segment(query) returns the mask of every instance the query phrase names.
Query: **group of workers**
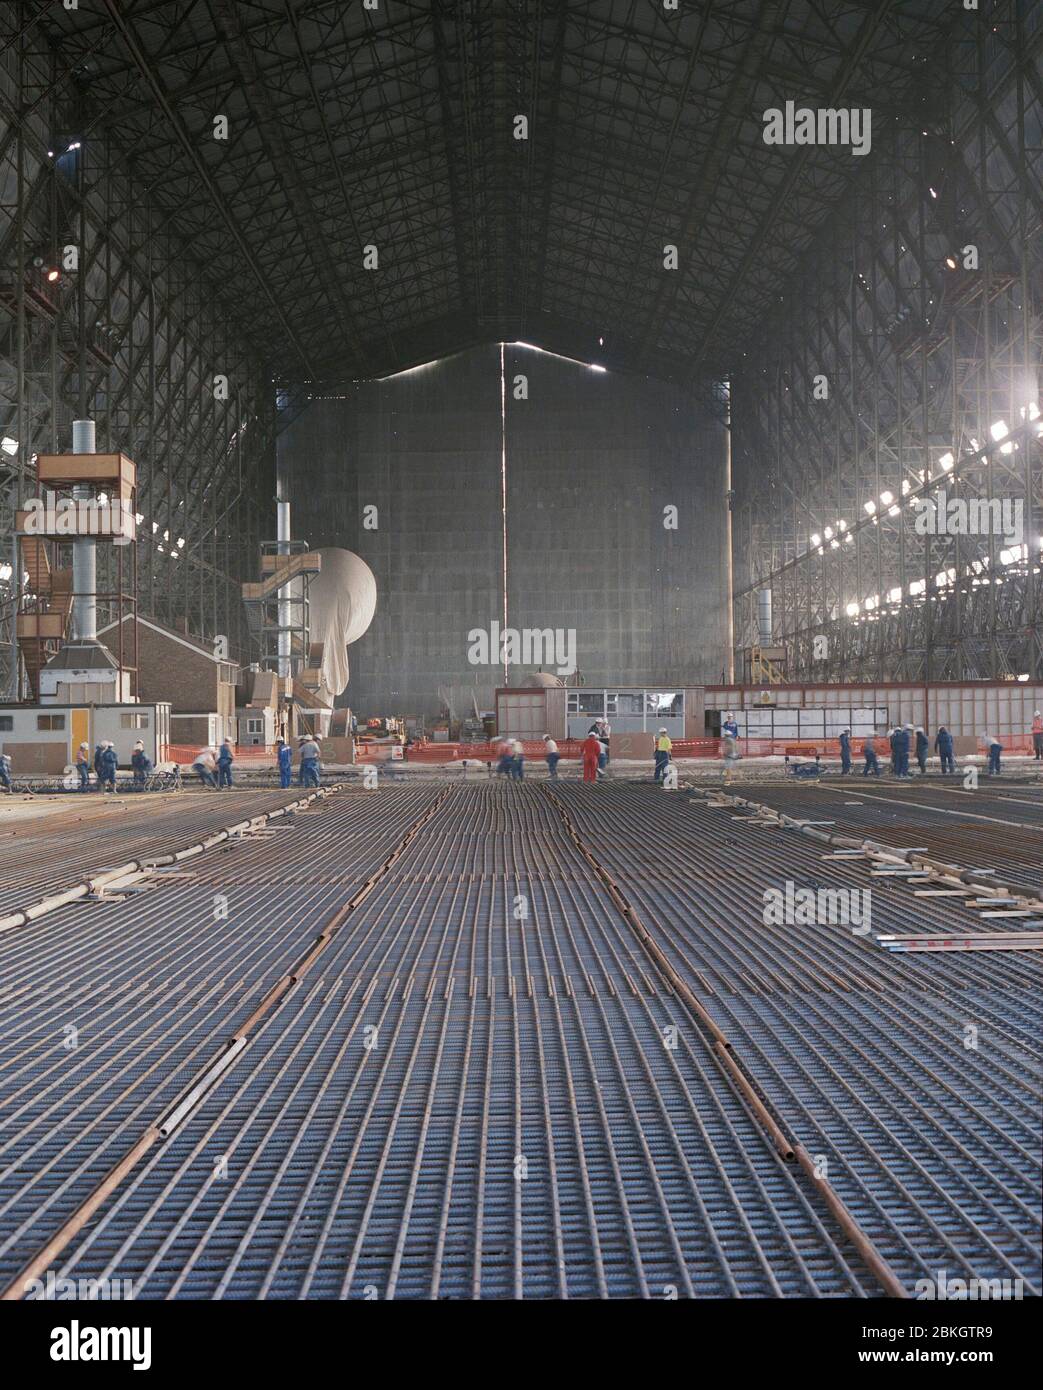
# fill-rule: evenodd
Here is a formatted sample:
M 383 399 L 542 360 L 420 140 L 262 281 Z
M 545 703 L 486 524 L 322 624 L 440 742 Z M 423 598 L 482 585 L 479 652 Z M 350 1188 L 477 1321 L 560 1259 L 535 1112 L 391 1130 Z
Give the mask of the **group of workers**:
M 321 774 L 320 747 L 314 735 L 299 735 L 298 742 L 298 764 L 299 782 L 301 786 L 319 787 Z M 288 742 L 280 737 L 277 741 L 277 765 L 281 789 L 289 788 L 292 782 L 292 749 Z
M 911 779 L 910 758 L 914 756 L 921 775 L 925 775 L 931 747 L 929 737 L 923 727 L 907 724 L 893 727 L 885 736 L 890 750 L 890 770 L 895 779 Z M 934 740 L 933 748 L 940 761 L 942 775 L 956 773 L 953 736 L 945 726 L 940 726 Z M 881 771 L 877 742 L 882 736 L 872 732 L 864 738 L 862 750 L 864 761 L 862 776 L 879 776 Z M 1000 775 L 1003 745 L 998 738 L 985 734 L 983 740 L 988 750 L 988 775 Z M 851 730 L 845 730 L 840 734 L 841 772 L 844 776 L 852 772 Z
M 90 790 L 90 774 L 92 766 L 96 776 L 99 790 L 106 793 L 115 793 L 119 758 L 112 740 L 102 740 L 97 743 L 92 756 L 89 743 L 80 742 L 75 761 L 75 767 L 78 777 L 78 790 L 85 792 Z M 143 741 L 137 740 L 131 754 L 134 787 L 144 790 L 149 775 L 153 769 L 153 763 L 146 753 Z
M 202 785 L 214 789 L 229 788 L 233 786 L 232 767 L 235 760 L 234 749 L 231 739 L 226 737 L 218 749 L 211 746 L 202 748 L 197 754 L 192 764 L 192 769 L 197 775 Z

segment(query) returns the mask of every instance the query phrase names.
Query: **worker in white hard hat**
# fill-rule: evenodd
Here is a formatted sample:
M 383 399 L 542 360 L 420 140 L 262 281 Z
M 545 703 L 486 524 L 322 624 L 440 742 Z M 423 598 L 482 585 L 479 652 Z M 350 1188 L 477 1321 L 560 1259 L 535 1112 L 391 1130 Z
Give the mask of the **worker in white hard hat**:
M 912 728 L 908 725 L 903 727 L 896 727 L 892 742 L 894 775 L 901 780 L 909 777 L 910 734 Z
M 198 776 L 202 785 L 213 789 L 217 788 L 215 773 L 216 767 L 216 761 L 214 749 L 210 747 L 204 747 L 199 752 L 193 762 L 192 769 Z
M 135 743 L 131 758 L 134 786 L 140 790 L 144 790 L 148 776 L 153 771 L 153 764 L 146 754 L 143 741 L 139 740 Z
M 546 758 L 550 778 L 557 779 L 557 767 L 560 756 L 557 743 L 548 733 L 542 736 L 545 744 Z
M 227 737 L 223 740 L 217 755 L 218 783 L 218 788 L 232 787 L 232 764 L 234 760 L 234 753 L 231 739 Z
M 1031 728 L 1032 734 L 1034 758 L 1038 761 L 1043 761 L 1043 715 L 1040 710 L 1035 710 Z
M 79 791 L 88 791 L 90 784 L 90 774 L 91 758 L 89 744 L 85 741 L 80 743 L 77 752 L 75 763 L 79 779 Z
M 987 775 L 1001 775 L 1001 761 L 1002 745 L 998 737 L 986 734 L 982 736 L 988 750 L 988 758 Z
M 102 744 L 100 782 L 103 790 L 110 793 L 115 793 L 116 787 L 116 774 L 118 766 L 118 758 L 112 741 L 107 740 Z

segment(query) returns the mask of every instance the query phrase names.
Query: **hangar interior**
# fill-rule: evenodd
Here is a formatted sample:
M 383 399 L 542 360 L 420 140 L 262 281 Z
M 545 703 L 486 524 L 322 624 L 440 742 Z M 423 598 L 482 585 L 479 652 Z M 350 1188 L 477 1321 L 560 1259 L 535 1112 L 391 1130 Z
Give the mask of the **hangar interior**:
M 383 0 L 8 0 L 0 16 L 0 1153 L 0 1291 L 14 1302 L 100 1281 L 135 1300 L 474 1299 L 1021 1299 L 1040 1294 L 1039 953 L 1043 948 L 1043 7 L 1035 0 L 434 0 L 425 6 Z

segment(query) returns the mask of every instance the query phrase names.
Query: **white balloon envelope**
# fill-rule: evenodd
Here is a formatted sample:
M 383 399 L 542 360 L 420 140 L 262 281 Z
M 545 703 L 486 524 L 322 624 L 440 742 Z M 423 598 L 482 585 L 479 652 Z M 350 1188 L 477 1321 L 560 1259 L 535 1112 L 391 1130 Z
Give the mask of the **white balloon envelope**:
M 322 570 L 311 582 L 309 590 L 310 636 L 312 643 L 323 643 L 320 696 L 330 704 L 347 686 L 349 678 L 348 646 L 362 637 L 371 625 L 376 610 L 377 586 L 373 572 L 362 558 L 350 551 L 338 548 L 322 548 L 317 552 L 322 558 Z

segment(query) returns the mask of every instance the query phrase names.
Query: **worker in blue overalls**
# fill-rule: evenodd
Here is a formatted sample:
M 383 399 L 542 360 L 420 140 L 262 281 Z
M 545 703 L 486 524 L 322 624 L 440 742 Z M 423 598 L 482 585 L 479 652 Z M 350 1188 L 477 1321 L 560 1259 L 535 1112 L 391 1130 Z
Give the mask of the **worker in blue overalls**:
M 320 783 L 320 748 L 313 735 L 301 739 L 299 751 L 299 779 L 302 786 L 318 787 Z
M 111 741 L 106 741 L 102 748 L 100 778 L 104 791 L 114 793 L 116 789 L 116 776 L 118 765 L 118 757 Z
M 940 726 L 935 741 L 935 748 L 938 753 L 941 763 L 941 770 L 943 774 L 956 773 L 954 754 L 954 743 L 952 735 L 945 726 Z
M 98 783 L 98 791 L 104 790 L 103 773 L 104 754 L 106 745 L 104 740 L 100 740 L 97 744 L 94 751 L 93 764 Z
M 131 759 L 134 786 L 140 790 L 145 790 L 147 779 L 153 768 L 153 764 L 145 752 L 143 741 L 139 740 L 135 744 Z
M 986 734 L 985 739 L 988 749 L 988 766 L 987 771 L 988 775 L 1001 775 L 1001 763 L 1002 745 L 997 737 L 990 737 Z
M 218 788 L 233 786 L 232 775 L 232 764 L 234 760 L 234 755 L 230 738 L 226 737 L 222 742 L 217 758 L 218 780 Z
M 839 735 L 839 744 L 841 759 L 841 771 L 842 775 L 850 774 L 852 768 L 852 764 L 850 738 L 850 730 L 846 729 Z
M 915 750 L 918 767 L 922 775 L 927 773 L 927 762 L 929 751 L 929 741 L 926 732 L 922 726 L 918 726 L 915 732 Z
M 280 737 L 277 741 L 277 763 L 281 788 L 285 789 L 291 787 L 292 777 L 292 748 Z
M 892 742 L 894 761 L 894 773 L 897 778 L 902 779 L 909 777 L 908 771 L 910 747 L 909 726 L 904 727 L 896 727 Z

